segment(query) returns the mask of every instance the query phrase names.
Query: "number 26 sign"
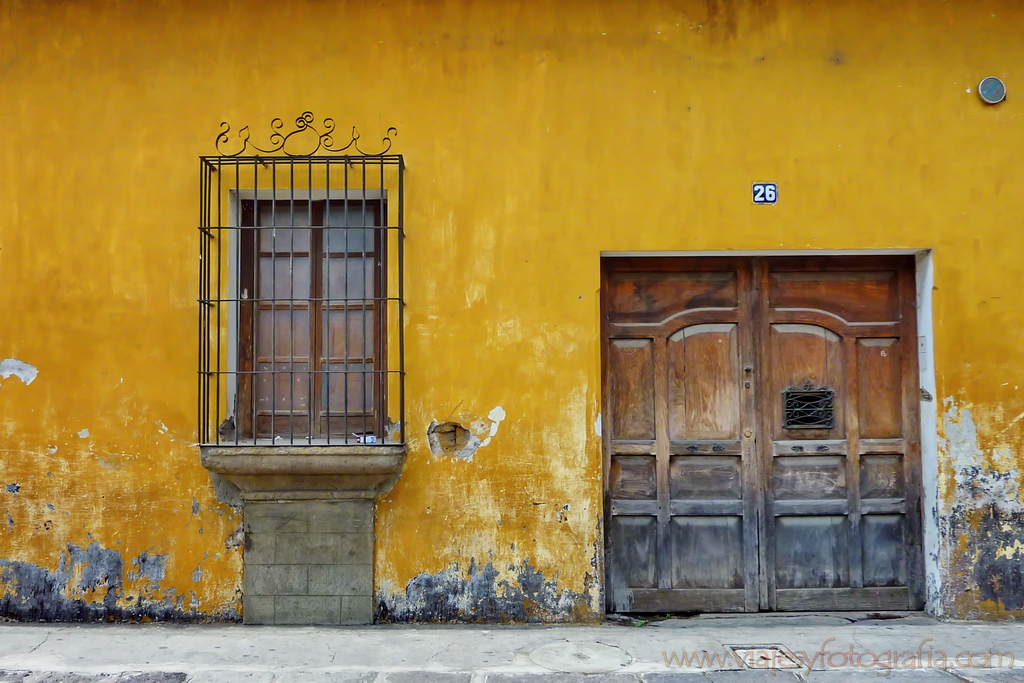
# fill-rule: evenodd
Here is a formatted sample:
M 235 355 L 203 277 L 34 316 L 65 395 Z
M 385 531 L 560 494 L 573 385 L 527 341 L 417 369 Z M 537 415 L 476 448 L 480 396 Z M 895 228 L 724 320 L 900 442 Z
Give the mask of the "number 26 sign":
M 778 196 L 777 183 L 753 183 L 752 188 L 753 203 L 758 204 L 772 205 L 777 203 Z

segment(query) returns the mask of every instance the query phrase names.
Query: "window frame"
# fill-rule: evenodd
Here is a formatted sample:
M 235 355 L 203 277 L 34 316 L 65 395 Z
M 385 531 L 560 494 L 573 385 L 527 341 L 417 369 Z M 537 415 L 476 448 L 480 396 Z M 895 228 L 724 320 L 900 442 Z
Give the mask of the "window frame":
M 264 445 L 319 445 L 361 443 L 382 443 L 386 435 L 388 372 L 388 213 L 386 189 L 328 190 L 231 190 L 231 230 L 228 266 L 228 293 L 234 301 L 228 337 L 228 405 L 232 406 L 237 429 L 236 442 Z M 284 411 L 260 411 L 255 384 L 261 362 L 257 352 L 258 310 L 296 310 L 293 305 L 301 298 L 294 291 L 288 300 L 260 298 L 259 262 L 263 256 L 259 241 L 258 211 L 261 205 L 276 203 L 287 213 L 290 206 L 308 204 L 310 239 L 308 255 L 310 265 L 308 298 L 309 326 L 308 385 L 308 401 L 305 411 L 296 410 L 294 401 Z M 323 318 L 326 310 L 373 310 L 371 327 L 373 339 L 362 356 L 337 358 L 324 353 L 330 331 Z M 339 296 L 325 297 L 324 283 L 327 261 L 339 257 L 355 257 L 371 259 L 372 295 L 357 300 L 347 299 L 338 307 Z M 370 365 L 362 372 L 363 390 L 371 394 L 368 411 L 337 410 L 324 391 L 332 365 Z M 327 228 L 373 230 L 373 252 L 327 252 Z M 326 226 L 328 210 L 336 204 L 353 206 L 358 211 L 371 210 L 373 226 Z M 347 376 L 342 390 L 347 404 L 349 390 Z M 274 370 L 280 362 L 274 354 L 268 362 Z M 269 418 L 270 429 L 261 427 L 261 418 Z M 268 255 L 293 252 L 268 251 Z M 260 301 L 271 303 L 262 309 Z M 339 429 L 335 420 L 343 421 Z

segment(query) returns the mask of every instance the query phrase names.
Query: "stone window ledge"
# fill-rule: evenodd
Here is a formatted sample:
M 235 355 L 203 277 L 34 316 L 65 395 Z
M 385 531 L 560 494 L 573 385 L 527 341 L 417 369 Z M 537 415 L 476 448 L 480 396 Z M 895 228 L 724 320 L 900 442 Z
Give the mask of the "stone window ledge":
M 374 498 L 390 490 L 399 476 L 405 457 L 405 445 L 298 446 L 230 446 L 200 446 L 201 463 L 208 469 L 238 486 L 242 500 L 325 500 L 355 498 Z

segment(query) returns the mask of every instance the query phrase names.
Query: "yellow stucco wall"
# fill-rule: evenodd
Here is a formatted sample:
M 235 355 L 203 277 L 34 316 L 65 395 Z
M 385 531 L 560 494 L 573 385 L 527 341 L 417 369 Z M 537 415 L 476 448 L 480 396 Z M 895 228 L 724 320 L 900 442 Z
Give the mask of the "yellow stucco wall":
M 544 618 L 588 619 L 600 613 L 601 496 L 599 311 L 599 256 L 602 250 L 838 249 L 933 248 L 936 373 L 941 425 L 939 481 L 943 519 L 943 608 L 955 616 L 1020 616 L 1024 596 L 1003 598 L 1008 576 L 1021 576 L 1024 344 L 1021 136 L 1024 5 L 1014 1 L 861 3 L 854 0 L 646 0 L 638 2 L 473 0 L 369 2 L 144 2 L 0 0 L 0 273 L 3 285 L 0 358 L 19 359 L 39 369 L 30 385 L 13 376 L 0 380 L 0 477 L 18 493 L 1 488 L 0 560 L 65 581 L 70 599 L 101 601 L 107 588 L 80 590 L 82 568 L 123 561 L 122 609 L 142 597 L 193 615 L 228 619 L 240 610 L 239 514 L 216 500 L 195 448 L 198 155 L 211 154 L 221 120 L 265 134 L 269 120 L 310 110 L 372 138 L 396 126 L 395 152 L 406 155 L 408 461 L 399 483 L 377 506 L 376 588 L 381 597 L 398 599 L 420 573 L 457 583 L 492 562 L 499 594 L 539 570 L 554 597 Z M 489 430 L 498 405 L 506 414 L 490 442 L 469 461 L 430 454 L 424 433 L 431 420 L 457 419 Z M 1005 79 L 1011 99 L 985 107 L 973 91 L 988 74 Z M 748 194 L 755 179 L 780 183 L 779 205 L 755 208 Z

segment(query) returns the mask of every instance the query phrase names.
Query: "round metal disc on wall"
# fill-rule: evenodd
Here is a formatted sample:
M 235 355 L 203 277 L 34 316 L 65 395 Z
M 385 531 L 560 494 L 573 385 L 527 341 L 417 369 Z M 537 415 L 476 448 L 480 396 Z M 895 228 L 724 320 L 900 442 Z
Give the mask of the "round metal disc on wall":
M 978 87 L 978 94 L 983 101 L 989 104 L 995 104 L 1004 100 L 1006 96 L 1006 91 L 1005 84 L 999 79 L 995 77 L 986 77 L 980 83 Z

